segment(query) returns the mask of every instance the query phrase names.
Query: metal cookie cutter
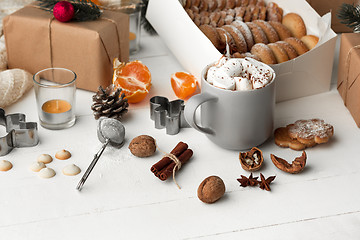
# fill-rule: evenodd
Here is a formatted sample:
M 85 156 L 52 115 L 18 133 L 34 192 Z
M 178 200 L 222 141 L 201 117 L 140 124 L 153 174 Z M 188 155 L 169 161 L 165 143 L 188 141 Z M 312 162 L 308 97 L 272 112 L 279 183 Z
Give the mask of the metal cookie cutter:
M 155 121 L 155 128 L 160 129 L 166 127 L 166 133 L 170 135 L 174 135 L 178 133 L 182 127 L 190 127 L 186 121 L 183 113 L 185 106 L 184 101 L 179 99 L 180 100 L 169 101 L 167 97 L 155 96 L 150 99 L 150 118 Z
M 5 111 L 0 107 L 0 124 L 6 127 L 7 135 L 0 137 L 0 156 L 7 155 L 13 148 L 20 147 L 29 147 L 37 145 L 39 141 L 38 137 L 37 126 L 37 122 L 26 122 L 25 119 L 26 118 L 24 114 L 13 114 L 5 115 Z

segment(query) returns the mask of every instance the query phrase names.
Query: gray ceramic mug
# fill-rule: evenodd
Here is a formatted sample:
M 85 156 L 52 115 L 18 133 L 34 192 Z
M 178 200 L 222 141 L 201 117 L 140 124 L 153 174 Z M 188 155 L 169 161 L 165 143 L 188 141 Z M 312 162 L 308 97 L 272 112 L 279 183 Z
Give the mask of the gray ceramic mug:
M 248 149 L 261 144 L 267 140 L 272 135 L 274 120 L 275 96 L 275 83 L 274 85 L 275 74 L 273 70 L 269 67 L 273 73 L 272 81 L 263 88 L 246 91 L 234 91 L 221 89 L 213 86 L 205 80 L 207 71 L 214 64 L 210 64 L 201 72 L 201 84 L 202 88 L 201 93 L 190 98 L 187 103 L 185 109 L 185 117 L 190 126 L 203 133 L 214 143 L 226 149 L 239 150 Z M 199 106 L 201 106 L 201 126 L 196 122 L 195 113 Z

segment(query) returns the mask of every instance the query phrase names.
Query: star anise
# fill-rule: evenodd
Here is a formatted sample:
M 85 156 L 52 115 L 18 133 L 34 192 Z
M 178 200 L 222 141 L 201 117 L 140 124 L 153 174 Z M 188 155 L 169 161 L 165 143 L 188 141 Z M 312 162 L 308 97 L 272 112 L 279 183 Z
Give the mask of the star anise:
M 260 173 L 260 175 L 261 181 L 258 181 L 259 185 L 260 185 L 259 187 L 264 190 L 271 191 L 270 187 L 270 183 L 275 179 L 275 176 L 271 176 L 266 179 L 265 178 L 263 175 L 263 174 Z
M 246 177 L 242 175 L 240 176 L 242 177 L 236 180 L 240 182 L 240 186 L 244 187 L 251 186 L 256 186 L 258 183 L 257 179 L 259 178 L 257 177 L 253 177 L 252 172 L 249 177 L 249 178 Z

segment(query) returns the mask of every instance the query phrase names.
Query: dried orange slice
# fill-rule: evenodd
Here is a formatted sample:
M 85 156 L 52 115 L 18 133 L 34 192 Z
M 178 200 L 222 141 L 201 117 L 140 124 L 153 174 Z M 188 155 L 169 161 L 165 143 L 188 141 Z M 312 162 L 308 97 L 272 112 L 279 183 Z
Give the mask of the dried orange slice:
M 149 91 L 151 87 L 151 74 L 148 68 L 142 62 L 137 60 L 126 63 L 120 62 L 116 57 L 113 62 L 113 67 L 114 71 L 113 78 L 113 83 L 115 86 L 115 88 L 121 88 L 125 95 L 125 98 L 127 98 L 129 103 L 137 103 L 141 101 L 145 98 Z
M 177 97 L 181 99 L 185 99 L 193 95 L 196 90 L 196 77 L 186 72 L 176 72 L 171 75 L 171 85 L 174 92 Z

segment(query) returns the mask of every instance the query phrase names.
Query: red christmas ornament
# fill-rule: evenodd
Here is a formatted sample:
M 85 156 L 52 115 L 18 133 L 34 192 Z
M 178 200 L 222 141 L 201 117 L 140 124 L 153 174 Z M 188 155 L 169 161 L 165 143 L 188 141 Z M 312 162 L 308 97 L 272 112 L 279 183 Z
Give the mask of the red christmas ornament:
M 71 20 L 73 18 L 74 14 L 74 9 L 73 5 L 69 2 L 65 1 L 61 1 L 57 3 L 56 3 L 54 7 L 53 8 L 53 14 L 56 19 L 61 22 L 67 22 Z

